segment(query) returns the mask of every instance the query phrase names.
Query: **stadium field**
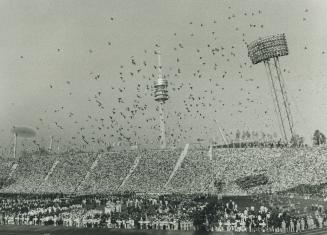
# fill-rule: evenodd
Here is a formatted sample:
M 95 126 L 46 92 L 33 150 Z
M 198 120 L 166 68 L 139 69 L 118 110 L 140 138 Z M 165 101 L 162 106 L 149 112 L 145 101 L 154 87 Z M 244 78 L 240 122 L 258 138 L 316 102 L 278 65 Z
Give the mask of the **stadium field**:
M 198 235 L 207 234 L 228 235 L 232 235 L 236 234 L 241 235 L 262 235 L 283 234 L 281 233 L 264 233 L 254 232 L 250 233 L 238 232 L 211 232 L 189 231 L 182 231 L 144 230 L 121 230 L 111 229 L 77 228 L 71 228 L 48 226 L 41 226 L 43 227 L 35 226 L 24 226 L 8 225 L 0 226 L 0 234 L 7 235 L 70 235 L 148 235 L 152 234 L 157 235 Z M 327 229 L 325 228 L 323 229 L 318 229 L 296 233 L 288 233 L 288 234 L 311 235 L 327 235 Z

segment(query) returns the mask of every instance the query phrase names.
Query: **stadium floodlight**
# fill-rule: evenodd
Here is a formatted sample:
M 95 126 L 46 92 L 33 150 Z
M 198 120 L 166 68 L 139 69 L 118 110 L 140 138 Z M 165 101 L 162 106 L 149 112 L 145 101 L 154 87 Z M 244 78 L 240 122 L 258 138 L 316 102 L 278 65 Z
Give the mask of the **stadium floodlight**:
M 288 48 L 285 36 L 285 34 L 279 34 L 281 35 L 276 35 L 264 37 L 252 42 L 252 43 L 248 44 L 248 55 L 250 58 L 253 64 L 258 64 L 256 63 L 264 62 L 270 59 L 282 56 L 285 56 L 289 54 Z
M 292 138 L 294 135 L 294 127 L 293 120 L 285 86 L 285 82 L 282 76 L 279 61 L 279 57 L 288 55 L 289 52 L 286 39 L 285 34 L 280 34 L 278 35 L 274 35 L 261 38 L 248 44 L 248 54 L 253 64 L 264 63 L 267 74 L 270 81 L 272 94 L 276 113 L 278 117 L 277 118 L 283 136 L 286 142 L 288 142 L 288 135 L 286 129 L 287 124 Z
M 159 110 L 160 128 L 161 132 L 160 141 L 161 148 L 165 149 L 166 147 L 166 139 L 165 120 L 164 111 L 163 107 L 165 102 L 169 99 L 168 92 L 167 87 L 168 89 L 168 81 L 162 76 L 161 65 L 161 55 L 159 51 L 158 54 L 158 79 L 154 84 L 155 91 L 154 92 L 154 98 L 159 104 Z

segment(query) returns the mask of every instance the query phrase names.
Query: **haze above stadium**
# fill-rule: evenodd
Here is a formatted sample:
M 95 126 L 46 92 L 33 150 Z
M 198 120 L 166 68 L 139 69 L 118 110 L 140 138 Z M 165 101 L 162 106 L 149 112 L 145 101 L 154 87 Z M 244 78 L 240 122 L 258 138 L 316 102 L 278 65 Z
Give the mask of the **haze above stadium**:
M 163 73 L 169 81 L 168 89 L 170 98 L 165 106 L 168 144 L 182 144 L 215 137 L 221 142 L 215 118 L 230 136 L 235 136 L 236 129 L 279 134 L 267 77 L 262 64 L 252 66 L 247 54 L 246 44 L 262 36 L 286 33 L 290 54 L 280 59 L 293 114 L 296 132 L 305 137 L 305 142 L 310 144 L 312 135 L 316 128 L 327 134 L 326 122 L 326 91 L 327 33 L 323 27 L 327 19 L 326 13 L 327 5 L 325 1 L 130 1 L 7 1 L 0 2 L 0 32 L 2 36 L 0 46 L 0 98 L 1 110 L 0 121 L 1 145 L 6 146 L 12 142 L 11 128 L 15 125 L 32 126 L 38 131 L 37 142 L 45 146 L 52 134 L 62 144 L 83 145 L 82 135 L 91 143 L 93 138 L 109 143 L 127 140 L 147 145 L 157 145 L 159 132 L 157 105 L 153 97 L 153 83 L 157 78 L 157 56 L 154 52 L 160 48 Z M 25 140 L 27 146 L 31 145 L 32 139 Z

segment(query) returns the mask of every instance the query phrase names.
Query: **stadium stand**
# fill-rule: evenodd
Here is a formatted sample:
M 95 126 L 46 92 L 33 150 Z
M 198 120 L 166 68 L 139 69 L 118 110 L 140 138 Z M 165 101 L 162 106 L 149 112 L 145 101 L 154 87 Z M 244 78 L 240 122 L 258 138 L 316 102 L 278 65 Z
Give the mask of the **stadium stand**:
M 119 152 L 115 152 L 103 153 L 96 167 L 92 171 L 89 178 L 88 182 L 84 182 L 83 191 L 89 193 L 96 193 L 100 192 L 100 193 L 116 191 L 128 173 L 133 164 L 137 154 L 133 151 L 123 151 Z
M 10 186 L 6 191 L 21 192 L 25 192 L 30 193 L 35 192 L 39 192 L 43 189 L 39 187 L 43 182 L 50 168 L 54 161 L 54 159 L 46 155 L 42 156 L 33 155 L 31 156 L 26 156 L 19 159 L 17 163 L 17 167 L 11 178 L 16 182 Z
M 173 150 L 168 150 L 160 151 L 162 150 L 152 151 L 146 150 L 141 152 L 140 151 L 141 156 L 140 161 L 138 167 L 134 171 L 132 175 L 130 176 L 123 189 L 126 190 L 140 192 L 159 192 L 163 190 L 164 185 L 168 179 L 170 174 L 172 171 L 180 153 Z
M 187 193 L 208 192 L 214 188 L 213 181 L 220 181 L 224 183 L 224 187 L 218 192 L 227 195 L 234 195 L 283 191 L 301 185 L 320 185 L 327 182 L 326 168 L 327 164 L 327 147 L 302 148 L 221 148 L 212 150 L 212 161 L 208 155 L 208 149 L 189 149 L 179 166 L 177 162 L 183 150 L 138 150 L 101 153 L 101 158 L 98 153 L 82 153 L 58 155 L 26 156 L 19 159 L 17 168 L 10 177 L 11 168 L 15 162 L 6 158 L 0 163 L 1 175 L 2 180 L 12 178 L 13 182 L 2 187 L 1 192 L 31 192 L 38 193 L 51 192 L 74 193 L 85 192 L 94 194 L 99 193 L 122 191 L 153 192 L 182 192 Z M 251 187 L 240 188 L 236 183 L 248 178 L 255 179 L 261 175 L 269 178 L 265 184 L 250 183 Z M 173 168 L 177 171 L 172 175 Z M 164 187 L 170 177 L 169 183 Z
M 171 184 L 167 186 L 172 188 L 170 190 L 177 192 L 184 192 L 191 193 L 204 191 L 206 187 L 205 188 L 206 183 L 210 183 L 212 167 L 210 163 L 207 155 L 207 151 L 203 150 L 192 150 L 194 151 L 189 151 L 181 165 L 176 174 L 171 181 Z

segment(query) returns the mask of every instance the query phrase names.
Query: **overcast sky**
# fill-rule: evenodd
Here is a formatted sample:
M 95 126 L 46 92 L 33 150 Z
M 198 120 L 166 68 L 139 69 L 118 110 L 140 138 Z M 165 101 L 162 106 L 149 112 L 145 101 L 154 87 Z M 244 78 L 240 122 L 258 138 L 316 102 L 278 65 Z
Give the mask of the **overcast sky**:
M 315 129 L 319 129 L 327 134 L 327 95 L 326 91 L 327 79 L 327 33 L 325 26 L 327 19 L 327 1 L 305 1 L 301 0 L 247 1 L 166 1 L 146 0 L 130 1 L 101 1 L 71 0 L 36 1 L 0 0 L 0 6 L 0 140 L 3 147 L 12 142 L 10 130 L 14 125 L 34 127 L 38 133 L 36 140 L 42 145 L 46 145 L 51 135 L 63 145 L 71 142 L 77 145 L 83 144 L 82 135 L 90 142 L 99 138 L 105 142 L 114 142 L 130 138 L 131 142 L 154 145 L 158 144 L 158 121 L 157 105 L 151 95 L 153 82 L 157 79 L 157 72 L 154 67 L 158 62 L 154 51 L 161 47 L 163 72 L 169 82 L 168 90 L 170 98 L 164 106 L 167 117 L 167 136 L 169 143 L 177 140 L 181 143 L 195 142 L 197 138 L 220 140 L 216 119 L 225 132 L 233 136 L 237 129 L 279 134 L 268 82 L 263 63 L 252 66 L 248 57 L 246 44 L 262 36 L 285 33 L 289 47 L 290 55 L 280 58 L 283 75 L 286 82 L 296 131 L 309 142 Z

